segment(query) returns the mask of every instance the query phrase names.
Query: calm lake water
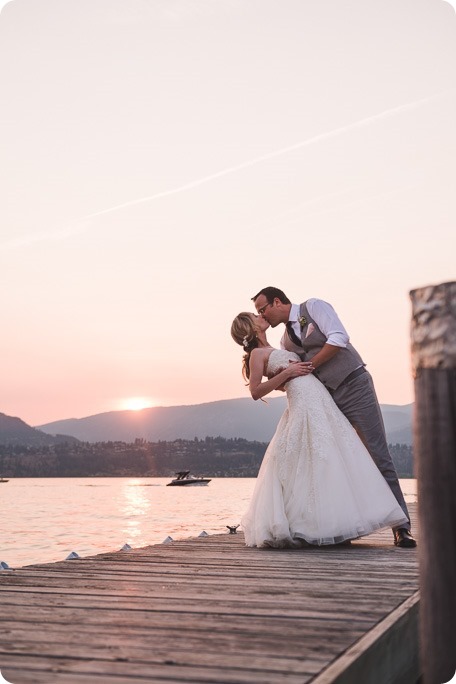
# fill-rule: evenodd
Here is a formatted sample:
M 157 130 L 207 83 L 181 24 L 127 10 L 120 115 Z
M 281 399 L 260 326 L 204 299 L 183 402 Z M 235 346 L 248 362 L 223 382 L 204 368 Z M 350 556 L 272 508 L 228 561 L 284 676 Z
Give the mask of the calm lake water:
M 65 559 L 70 552 L 76 551 L 81 557 L 119 549 L 126 543 L 135 548 L 162 542 L 169 534 L 174 540 L 196 536 L 203 530 L 210 534 L 228 532 L 226 525 L 237 525 L 248 504 L 255 482 L 254 478 L 214 478 L 208 486 L 167 487 L 168 478 L 15 478 L 0 486 L 0 559 L 13 568 L 36 563 L 43 563 Z M 407 502 L 416 501 L 416 479 L 403 479 L 401 484 Z

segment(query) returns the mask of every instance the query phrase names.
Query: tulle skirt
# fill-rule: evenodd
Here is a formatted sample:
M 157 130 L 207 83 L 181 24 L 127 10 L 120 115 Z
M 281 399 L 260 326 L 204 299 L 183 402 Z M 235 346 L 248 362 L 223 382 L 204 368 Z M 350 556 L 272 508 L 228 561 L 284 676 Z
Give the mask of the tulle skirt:
M 334 544 L 363 536 L 384 527 L 396 527 L 408 521 L 383 477 L 352 426 L 339 410 L 326 390 L 317 379 L 310 375 L 291 380 L 287 385 L 288 407 L 281 419 L 263 460 L 248 510 L 241 520 L 247 546 L 293 547 L 302 545 L 303 541 L 313 545 Z

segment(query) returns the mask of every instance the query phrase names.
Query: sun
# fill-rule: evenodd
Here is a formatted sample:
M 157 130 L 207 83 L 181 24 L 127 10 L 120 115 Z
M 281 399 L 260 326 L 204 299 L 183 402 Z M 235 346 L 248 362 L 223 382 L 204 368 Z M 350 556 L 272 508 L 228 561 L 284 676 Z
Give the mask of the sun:
M 128 397 L 130 398 L 123 399 L 121 403 L 123 410 L 137 411 L 155 406 L 156 402 L 152 398 L 148 397 Z

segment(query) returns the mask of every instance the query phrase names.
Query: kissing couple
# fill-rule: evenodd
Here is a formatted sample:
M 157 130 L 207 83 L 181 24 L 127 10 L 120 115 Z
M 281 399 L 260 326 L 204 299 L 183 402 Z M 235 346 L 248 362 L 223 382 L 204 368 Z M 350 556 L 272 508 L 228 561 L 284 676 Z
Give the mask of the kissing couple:
M 321 299 L 310 299 L 299 305 L 293 304 L 281 290 L 275 287 L 265 287 L 252 298 L 257 313 L 242 312 L 234 320 L 230 331 L 234 341 L 244 348 L 243 372 L 254 400 L 261 399 L 274 390 L 283 389 L 287 397 L 287 406 L 264 456 L 248 511 L 241 520 L 247 546 L 286 548 L 344 543 L 382 528 L 392 527 L 395 546 L 412 549 L 417 544 L 411 533 L 410 518 L 388 447 L 382 416 L 372 379 L 333 307 Z M 280 324 L 286 325 L 279 350 L 268 344 L 266 330 Z

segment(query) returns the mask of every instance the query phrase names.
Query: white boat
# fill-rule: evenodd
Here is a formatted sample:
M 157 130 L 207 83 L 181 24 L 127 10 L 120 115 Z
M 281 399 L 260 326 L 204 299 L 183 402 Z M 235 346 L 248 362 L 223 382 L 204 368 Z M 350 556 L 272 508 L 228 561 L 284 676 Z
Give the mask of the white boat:
M 198 486 L 206 485 L 212 480 L 202 477 L 195 477 L 190 475 L 190 471 L 180 471 L 176 473 L 177 477 L 167 484 L 167 486 L 181 486 L 200 485 Z
M 9 482 L 9 480 L 2 477 L 0 477 L 0 483 L 5 483 Z

